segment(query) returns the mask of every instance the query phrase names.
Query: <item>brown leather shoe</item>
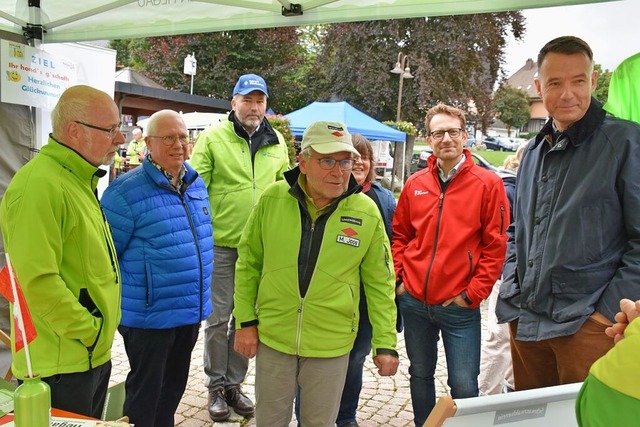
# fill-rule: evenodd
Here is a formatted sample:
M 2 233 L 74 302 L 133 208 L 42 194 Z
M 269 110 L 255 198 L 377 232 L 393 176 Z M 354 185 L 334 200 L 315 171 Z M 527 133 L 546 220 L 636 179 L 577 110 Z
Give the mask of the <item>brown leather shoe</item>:
M 252 416 L 254 413 L 254 405 L 252 401 L 242 392 L 240 385 L 236 385 L 225 388 L 226 403 L 233 408 L 236 413 L 243 416 Z
M 221 421 L 225 421 L 230 418 L 231 412 L 227 403 L 223 389 L 217 389 L 209 392 L 208 407 L 208 411 L 211 419 L 216 422 Z

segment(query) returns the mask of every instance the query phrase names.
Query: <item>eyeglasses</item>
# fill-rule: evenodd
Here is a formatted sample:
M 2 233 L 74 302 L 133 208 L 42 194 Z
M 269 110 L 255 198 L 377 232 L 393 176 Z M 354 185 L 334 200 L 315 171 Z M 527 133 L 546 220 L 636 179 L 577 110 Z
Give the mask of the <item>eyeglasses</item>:
M 181 145 L 187 145 L 189 142 L 189 137 L 185 135 L 181 135 L 179 136 L 175 135 L 165 136 L 154 136 L 148 135 L 149 138 L 157 138 L 162 139 L 163 143 L 168 146 L 170 146 L 174 144 L 178 141 L 179 141 Z
M 445 133 L 447 133 L 450 137 L 450 138 L 454 139 L 460 136 L 464 129 L 458 128 L 453 128 L 451 129 L 434 131 L 429 134 L 432 139 L 437 142 L 441 142 L 444 138 Z
M 368 156 L 359 156 L 354 159 L 355 163 L 363 163 L 368 160 L 370 160 Z
M 120 123 L 117 125 L 111 128 L 105 128 L 97 126 L 80 121 L 73 121 L 76 123 L 87 127 L 93 129 L 99 130 L 107 133 L 110 139 L 113 139 L 116 135 L 116 133 L 121 131 L 122 123 Z
M 332 170 L 338 162 L 341 171 L 351 171 L 355 163 L 355 159 L 347 159 L 339 160 L 328 158 L 317 158 L 312 156 L 308 156 L 319 162 L 321 168 L 325 170 Z

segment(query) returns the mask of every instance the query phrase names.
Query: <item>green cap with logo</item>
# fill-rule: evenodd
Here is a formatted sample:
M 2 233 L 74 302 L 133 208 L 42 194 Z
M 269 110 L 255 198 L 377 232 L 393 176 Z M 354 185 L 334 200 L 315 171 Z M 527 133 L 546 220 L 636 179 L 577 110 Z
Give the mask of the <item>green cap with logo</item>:
M 352 144 L 351 135 L 348 131 L 346 125 L 339 122 L 329 121 L 316 121 L 309 125 L 303 134 L 301 148 L 303 150 L 310 147 L 320 154 L 331 154 L 341 152 L 349 152 L 355 155 L 359 156 L 360 154 Z

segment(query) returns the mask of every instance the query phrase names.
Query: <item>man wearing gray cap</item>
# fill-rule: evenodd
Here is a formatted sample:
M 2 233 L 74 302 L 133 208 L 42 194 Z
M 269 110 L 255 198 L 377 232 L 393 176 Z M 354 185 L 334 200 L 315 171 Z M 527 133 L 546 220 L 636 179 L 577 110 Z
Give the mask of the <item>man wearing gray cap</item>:
M 245 378 L 249 359 L 233 350 L 234 330 L 232 319 L 234 280 L 238 244 L 242 230 L 255 204 L 266 187 L 272 183 L 283 178 L 283 174 L 289 167 L 288 149 L 282 135 L 272 127 L 264 117 L 267 106 L 268 90 L 263 78 L 254 74 L 247 74 L 240 77 L 233 91 L 232 108 L 228 120 L 207 129 L 199 135 L 189 162 L 205 182 L 209 196 L 215 249 L 213 277 L 211 285 L 211 299 L 214 310 L 205 322 L 204 369 L 207 376 L 206 385 L 209 391 L 208 410 L 212 421 L 226 421 L 231 415 L 230 406 L 240 415 L 249 416 L 254 412 L 253 402 L 242 392 L 240 387 Z
M 315 122 L 308 127 L 303 136 L 299 167 L 285 173 L 285 180 L 270 186 L 264 193 L 250 216 L 239 244 L 233 312 L 236 322 L 235 350 L 248 357 L 256 357 L 256 427 L 284 427 L 289 425 L 296 390 L 300 389 L 300 424 L 306 427 L 325 427 L 334 425 L 344 384 L 349 354 L 357 333 L 361 282 L 366 296 L 373 329 L 372 345 L 374 361 L 381 376 L 395 375 L 398 365 L 396 346 L 396 309 L 394 301 L 395 278 L 385 226 L 374 201 L 362 193 L 351 173 L 357 153 L 345 125 L 337 122 Z

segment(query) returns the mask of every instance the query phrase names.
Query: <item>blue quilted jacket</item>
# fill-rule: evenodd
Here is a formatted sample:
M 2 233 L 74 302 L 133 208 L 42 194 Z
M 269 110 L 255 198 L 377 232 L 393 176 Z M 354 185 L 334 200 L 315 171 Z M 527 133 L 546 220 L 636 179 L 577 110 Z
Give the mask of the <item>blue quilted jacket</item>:
M 122 280 L 122 313 L 121 326 L 150 329 L 164 329 L 198 323 L 206 318 L 212 311 L 210 299 L 210 285 L 213 263 L 213 237 L 207 189 L 195 170 L 185 163 L 187 170 L 181 192 L 176 191 L 158 168 L 145 157 L 143 165 L 117 179 L 105 190 L 101 203 L 111 227 L 120 265 Z

